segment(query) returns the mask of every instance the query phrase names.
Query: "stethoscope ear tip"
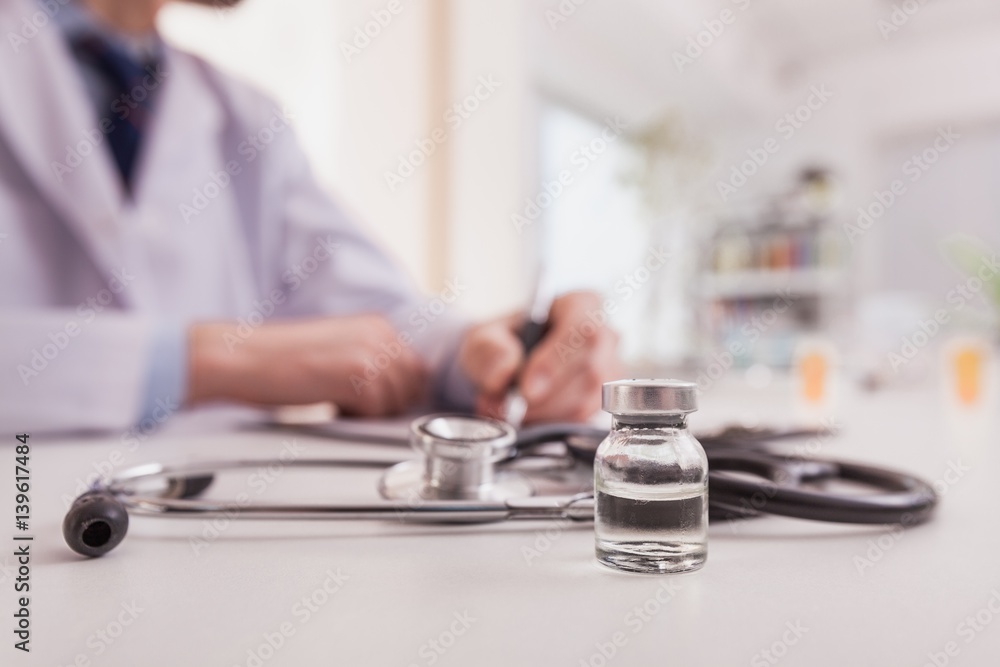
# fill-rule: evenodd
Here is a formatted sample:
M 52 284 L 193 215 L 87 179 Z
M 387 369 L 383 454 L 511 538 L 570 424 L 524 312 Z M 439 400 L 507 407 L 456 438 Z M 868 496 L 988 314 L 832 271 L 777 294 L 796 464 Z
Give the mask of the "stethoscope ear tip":
M 63 522 L 63 536 L 68 546 L 74 551 L 84 556 L 91 557 L 102 556 L 114 549 L 126 536 L 129 522 L 128 513 L 123 503 L 109 491 L 97 489 L 84 493 L 75 500 Z

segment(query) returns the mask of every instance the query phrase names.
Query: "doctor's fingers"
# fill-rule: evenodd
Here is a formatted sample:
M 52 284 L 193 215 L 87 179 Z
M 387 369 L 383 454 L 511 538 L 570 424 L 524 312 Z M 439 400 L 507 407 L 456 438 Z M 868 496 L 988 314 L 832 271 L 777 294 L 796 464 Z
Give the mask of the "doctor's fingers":
M 553 330 L 540 344 L 528 360 L 522 377 L 521 390 L 530 404 L 541 404 L 547 402 L 553 393 L 564 393 L 566 384 L 583 378 L 598 396 L 601 384 L 616 377 L 620 370 L 618 355 L 619 334 L 604 325 L 599 327 L 588 321 L 587 325 L 576 323 Z
M 601 387 L 604 382 L 621 377 L 617 354 L 617 336 L 609 336 L 598 341 L 588 354 L 580 354 L 567 357 L 564 363 L 555 364 L 549 391 L 529 401 L 529 407 L 526 422 L 555 421 L 585 421 L 601 408 Z M 477 414 L 503 419 L 503 409 L 506 398 L 504 393 L 493 395 L 482 395 L 477 401 Z M 528 368 L 525 374 L 527 380 L 532 369 Z
M 539 401 L 529 403 L 525 421 L 530 423 L 552 421 L 585 422 L 601 409 L 601 382 L 595 377 L 582 372 L 560 383 L 558 391 L 554 391 Z
M 523 361 L 524 353 L 521 345 L 513 330 L 514 321 L 511 317 L 498 320 L 476 326 L 469 331 L 464 340 L 459 359 L 460 364 L 479 391 L 486 395 L 498 395 L 504 392 L 512 383 Z
M 554 420 L 585 421 L 601 408 L 601 390 L 604 382 L 617 378 L 620 372 L 617 356 L 617 336 L 599 337 L 592 347 L 567 354 L 563 363 L 549 369 L 553 372 L 549 392 L 528 399 L 527 421 L 549 421 Z M 526 384 L 532 378 L 526 371 Z
M 526 390 L 522 390 L 528 399 L 527 420 L 532 421 L 562 420 L 575 421 L 585 421 L 600 408 L 602 384 L 618 377 L 619 371 L 615 353 L 616 343 L 609 339 L 601 341 L 590 355 L 581 354 L 554 368 L 547 391 L 528 398 Z M 531 381 L 531 376 L 526 373 L 525 386 Z

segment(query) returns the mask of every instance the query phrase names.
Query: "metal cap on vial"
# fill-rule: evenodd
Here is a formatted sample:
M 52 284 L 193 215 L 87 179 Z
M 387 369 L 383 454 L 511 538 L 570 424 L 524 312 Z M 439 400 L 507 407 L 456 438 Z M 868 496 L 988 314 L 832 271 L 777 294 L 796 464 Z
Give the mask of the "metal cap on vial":
M 671 379 L 632 379 L 608 382 L 603 385 L 602 406 L 605 411 L 615 415 L 636 416 L 647 415 L 652 416 L 690 413 L 697 410 L 697 385 L 693 382 Z

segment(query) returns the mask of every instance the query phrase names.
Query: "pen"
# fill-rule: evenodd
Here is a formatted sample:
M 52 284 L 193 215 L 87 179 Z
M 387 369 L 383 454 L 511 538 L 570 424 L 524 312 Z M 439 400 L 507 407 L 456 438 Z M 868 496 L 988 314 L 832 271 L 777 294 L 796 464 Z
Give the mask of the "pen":
M 527 319 L 516 333 L 524 351 L 525 361 L 548 331 L 549 325 L 548 318 L 549 302 L 541 297 L 540 278 L 536 281 L 530 309 Z M 516 375 L 506 396 L 502 411 L 504 420 L 516 428 L 520 428 L 527 412 L 527 402 L 519 388 L 521 373 L 520 370 Z

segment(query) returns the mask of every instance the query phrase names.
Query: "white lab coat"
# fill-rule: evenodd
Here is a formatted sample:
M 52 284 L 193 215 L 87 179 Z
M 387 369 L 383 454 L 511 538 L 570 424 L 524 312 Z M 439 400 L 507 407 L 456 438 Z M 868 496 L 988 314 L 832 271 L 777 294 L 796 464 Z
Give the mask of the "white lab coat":
M 148 131 L 134 178 L 134 201 L 125 197 L 96 112 L 58 27 L 50 23 L 23 42 L 25 21 L 40 10 L 32 0 L 0 0 L 0 159 L 0 328 L 0 419 L 6 432 L 37 429 L 122 429 L 135 422 L 144 400 L 154 335 L 166 323 L 183 326 L 198 321 L 243 318 L 250 330 L 263 319 L 307 315 L 382 312 L 417 339 L 416 348 L 437 368 L 455 345 L 458 327 L 442 320 L 431 323 L 417 316 L 418 298 L 393 263 L 348 220 L 341 209 L 318 187 L 280 107 L 193 56 L 167 47 L 154 124 Z

